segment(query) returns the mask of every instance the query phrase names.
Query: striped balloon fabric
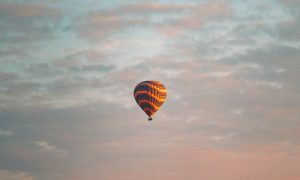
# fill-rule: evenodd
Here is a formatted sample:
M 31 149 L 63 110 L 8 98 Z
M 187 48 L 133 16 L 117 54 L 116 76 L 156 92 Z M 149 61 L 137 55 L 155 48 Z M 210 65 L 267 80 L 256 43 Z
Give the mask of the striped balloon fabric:
M 151 116 L 157 111 L 164 102 L 166 98 L 167 94 L 167 90 L 163 84 L 157 81 L 151 81 L 144 81 L 135 86 L 134 92 L 134 96 L 137 103 L 142 109 L 149 117 L 149 119 L 147 120 L 152 120 Z

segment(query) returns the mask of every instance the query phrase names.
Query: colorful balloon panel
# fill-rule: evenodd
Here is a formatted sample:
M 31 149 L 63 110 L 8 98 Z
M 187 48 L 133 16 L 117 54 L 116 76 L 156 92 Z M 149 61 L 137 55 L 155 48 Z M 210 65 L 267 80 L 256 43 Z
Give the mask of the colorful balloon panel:
M 151 120 L 151 116 L 157 111 L 164 102 L 166 98 L 167 94 L 167 90 L 163 84 L 157 81 L 144 81 L 136 85 L 136 86 L 134 90 L 134 96 L 137 103 L 142 109 L 150 118 L 149 120 Z

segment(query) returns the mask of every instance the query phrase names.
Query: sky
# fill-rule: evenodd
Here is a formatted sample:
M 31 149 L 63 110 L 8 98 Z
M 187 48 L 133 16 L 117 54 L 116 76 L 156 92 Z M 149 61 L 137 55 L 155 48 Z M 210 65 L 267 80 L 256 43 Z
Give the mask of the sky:
M 0 180 L 7 180 L 149 180 L 197 180 L 201 179 L 210 180 L 300 180 L 300 172 L 300 1 L 296 0 L 173 0 L 127 0 L 1 0 L 0 5 Z M 136 104 L 133 95 L 134 86 L 143 80 L 154 80 L 162 82 L 168 90 L 167 99 L 152 121 L 148 123 L 146 114 Z

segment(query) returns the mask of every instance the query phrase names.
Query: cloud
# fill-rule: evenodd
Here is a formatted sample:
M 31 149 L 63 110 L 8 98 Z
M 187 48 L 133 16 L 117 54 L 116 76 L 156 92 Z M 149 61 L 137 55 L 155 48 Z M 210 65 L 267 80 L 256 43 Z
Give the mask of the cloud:
M 289 20 L 287 20 L 278 24 L 278 32 L 281 39 L 281 40 L 291 42 L 299 42 L 300 37 L 300 33 L 296 30 L 300 28 L 300 24 L 298 20 L 297 20 L 300 16 L 299 14 L 298 17 L 294 17 L 293 19 Z
M 127 4 L 123 6 L 119 7 L 117 11 L 121 11 L 124 13 L 136 13 L 140 14 L 147 13 L 172 13 L 180 11 L 185 11 L 192 7 L 192 4 L 187 3 L 185 4 L 175 3 L 171 3 L 149 2 L 140 2 L 142 3 L 137 3 Z
M 236 135 L 235 133 L 230 133 L 228 134 L 216 136 L 212 136 L 211 139 L 214 141 L 220 141 L 229 139 Z
M 168 36 L 175 36 L 182 35 L 182 33 L 185 33 L 193 31 L 197 31 L 199 30 L 208 23 L 209 23 L 223 19 L 224 19 L 229 16 L 230 12 L 230 9 L 228 5 L 224 3 L 225 4 L 219 3 L 221 4 L 213 3 L 206 3 L 208 4 L 200 5 L 195 5 L 191 7 L 187 8 L 188 10 L 186 13 L 178 17 L 168 21 L 164 22 L 163 22 L 157 26 L 158 31 Z
M 229 9 L 227 4 L 208 3 L 203 5 L 188 4 L 158 3 L 160 2 L 152 3 L 142 2 L 144 3 L 135 3 L 127 4 L 115 8 L 90 12 L 81 22 L 76 25 L 80 35 L 92 41 L 96 38 L 97 39 L 106 35 L 111 35 L 122 32 L 127 29 L 151 27 L 155 28 L 160 32 L 167 35 L 176 35 L 186 30 L 197 30 L 202 27 L 205 22 L 214 19 L 223 18 L 229 14 Z
M 115 66 L 108 62 L 105 56 L 103 51 L 96 49 L 85 49 L 78 51 L 69 53 L 64 56 L 60 59 L 55 60 L 51 62 L 51 65 L 56 68 L 64 71 L 68 71 L 71 73 L 87 73 L 92 72 L 90 73 L 99 72 L 106 73 L 111 71 L 116 68 Z
M 14 81 L 18 78 L 18 74 L 14 73 L 10 73 L 0 72 L 0 77 L 2 81 L 2 83 L 8 83 L 8 84 Z
M 16 171 L 4 170 L 0 170 L 0 179 L 5 180 L 34 180 L 35 178 L 26 172 Z
M 45 6 L 32 4 L 30 5 L 25 5 L 14 3 L 1 3 L 1 7 L 2 11 L 1 10 L 2 15 L 4 15 L 9 16 L 13 18 L 26 17 L 47 16 L 45 17 L 55 17 L 60 16 L 60 12 L 58 10 L 54 10 Z
M 18 4 L 10 3 L 7 11 L 0 12 L 16 26 L 21 21 L 28 22 L 28 30 L 13 30 L 27 36 L 45 28 L 45 36 L 53 35 L 53 41 L 41 41 L 46 38 L 42 36 L 25 44 L 21 41 L 1 49 L 0 84 L 0 122 L 1 126 L 0 157 L 0 166 L 6 169 L 14 169 L 34 175 L 38 179 L 151 179 L 224 179 L 237 180 L 247 177 L 251 179 L 299 179 L 299 114 L 299 47 L 295 41 L 284 37 L 281 28 L 285 27 L 289 31 L 294 31 L 292 27 L 283 23 L 293 22 L 297 15 L 295 8 L 272 1 L 264 2 L 218 1 L 196 3 L 195 1 L 176 3 L 152 2 L 101 2 L 87 1 L 78 8 L 75 1 L 61 1 L 54 4 L 45 1 L 37 4 L 23 4 L 18 0 Z M 161 81 L 167 87 L 168 93 L 167 100 L 156 114 L 152 122 L 148 122 L 145 114 L 136 104 L 132 95 L 135 84 L 148 79 Z M 67 30 L 62 32 L 61 26 L 73 22 Z
M 10 136 L 14 134 L 13 132 L 9 131 L 4 131 L 0 130 L 0 136 Z
M 60 155 L 65 155 L 66 153 L 66 151 L 62 149 L 55 147 L 57 146 L 49 145 L 48 142 L 44 141 L 33 141 L 32 143 L 38 146 L 39 147 L 41 152 L 48 152 L 52 153 L 50 152 L 56 153 Z
M 7 64 L 7 68 L 2 69 L 0 76 L 3 81 L 0 91 L 3 94 L 0 97 L 2 99 L 1 104 L 4 107 L 13 105 L 20 106 L 30 106 L 38 104 L 42 105 L 61 106 L 69 106 L 74 104 L 74 98 L 70 95 L 74 93 L 77 94 L 81 102 L 86 101 L 83 99 L 88 99 L 92 96 L 87 91 L 93 91 L 93 96 L 95 92 L 104 87 L 104 85 L 113 84 L 104 78 L 106 74 L 116 69 L 116 65 L 113 64 L 106 60 L 102 53 L 95 50 L 88 50 L 84 49 L 79 51 L 67 53 L 65 56 L 60 56 L 54 60 L 49 62 L 28 62 L 23 66 L 19 66 L 18 72 L 10 72 L 10 68 L 13 63 L 11 62 Z M 58 97 L 61 96 L 61 98 L 51 98 L 54 97 Z M 24 76 L 28 77 L 27 79 L 23 78 Z M 96 93 L 101 95 L 101 92 Z
M 21 59 L 25 57 L 29 57 L 31 55 L 32 51 L 31 46 L 26 46 L 28 47 L 4 47 L 0 49 L 1 55 L 0 60 L 1 62 L 10 61 L 15 61 Z
M 20 43 L 36 41 L 50 38 L 52 34 L 52 31 L 55 27 L 61 18 L 62 14 L 60 10 L 48 7 L 49 6 L 31 4 L 9 3 L 0 3 L 0 28 L 2 36 L 1 41 L 3 43 Z
M 92 41 L 109 35 L 112 35 L 112 33 L 119 32 L 128 27 L 132 27 L 143 23 L 143 19 L 136 17 L 131 17 L 127 18 L 117 14 L 113 14 L 109 12 L 104 12 L 98 11 L 100 12 L 93 12 L 91 13 L 77 25 L 79 31 L 81 36 L 86 38 Z

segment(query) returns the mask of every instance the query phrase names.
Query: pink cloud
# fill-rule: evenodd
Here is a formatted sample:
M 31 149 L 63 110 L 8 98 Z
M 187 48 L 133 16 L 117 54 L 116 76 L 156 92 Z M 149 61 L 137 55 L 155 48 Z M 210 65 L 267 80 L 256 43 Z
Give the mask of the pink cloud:
M 157 27 L 158 31 L 165 35 L 173 37 L 183 35 L 181 34 L 185 31 L 194 30 L 198 30 L 204 26 L 207 23 L 211 21 L 215 21 L 221 18 L 227 17 L 230 13 L 230 7 L 226 4 L 209 3 L 204 5 L 191 6 L 187 7 L 188 11 L 184 12 L 187 14 L 182 14 L 178 19 L 170 21 L 169 23 L 163 23 L 161 24 Z M 188 16 L 186 15 L 189 14 Z
M 210 15 L 228 15 L 230 12 L 230 8 L 228 4 L 220 3 L 210 3 L 206 4 L 202 6 L 197 7 L 194 11 L 195 11 L 199 14 L 207 16 Z
M 0 10 L 2 15 L 2 13 L 8 16 L 10 16 L 18 18 L 30 17 L 45 16 L 57 18 L 61 16 L 62 12 L 56 9 L 50 8 L 46 6 L 33 4 L 29 4 L 25 5 L 26 4 L 5 3 L 0 3 Z
M 43 5 L 26 4 L 10 3 L 0 3 L 0 14 L 2 23 L 1 24 L 1 33 L 3 37 L 2 40 L 7 43 L 11 42 L 15 44 L 16 43 L 24 42 L 25 43 L 41 40 L 53 38 L 53 28 L 55 28 L 57 24 L 62 17 L 62 12 L 58 9 L 53 8 Z M 27 51 L 19 50 L 19 53 L 27 53 Z
M 98 12 L 95 12 L 91 13 L 77 25 L 77 27 L 80 31 L 80 35 L 92 41 L 99 38 L 112 33 L 119 32 L 127 28 L 127 27 L 134 26 L 140 24 L 141 24 L 145 21 L 142 19 L 137 17 L 125 18 L 118 14 L 113 14 L 109 12 L 107 13 Z
M 175 37 L 181 35 L 182 33 L 183 32 L 179 29 L 178 29 L 175 27 L 168 25 L 164 25 L 160 27 L 159 26 L 158 31 L 163 34 L 171 37 Z
M 186 10 L 187 8 L 191 7 L 191 5 L 185 4 L 166 3 L 151 3 L 146 2 L 142 3 L 132 4 L 126 6 L 120 9 L 126 9 L 127 11 L 140 12 L 168 12 L 173 11 L 173 12 L 182 10 Z
M 137 4 L 132 4 L 121 6 L 117 8 L 109 9 L 104 11 L 92 12 L 77 25 L 81 35 L 91 40 L 92 40 L 96 37 L 104 37 L 106 34 L 119 32 L 129 27 L 140 25 L 148 25 L 153 26 L 160 32 L 168 36 L 172 36 L 174 37 L 180 35 L 185 30 L 196 30 L 202 27 L 207 22 L 211 20 L 216 20 L 219 18 L 223 18 L 229 14 L 230 14 L 230 9 L 227 4 L 223 4 L 210 3 L 203 5 L 181 4 L 155 3 L 135 3 Z M 156 15 L 159 13 L 163 22 L 153 22 L 149 17 L 152 15 Z M 164 19 L 166 13 L 176 13 L 177 17 L 174 19 Z

